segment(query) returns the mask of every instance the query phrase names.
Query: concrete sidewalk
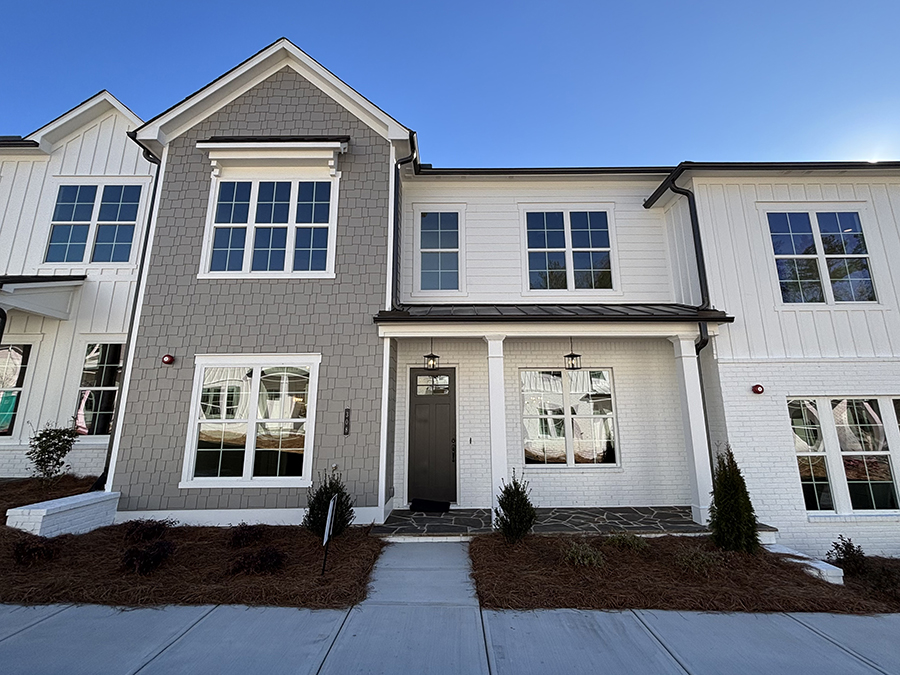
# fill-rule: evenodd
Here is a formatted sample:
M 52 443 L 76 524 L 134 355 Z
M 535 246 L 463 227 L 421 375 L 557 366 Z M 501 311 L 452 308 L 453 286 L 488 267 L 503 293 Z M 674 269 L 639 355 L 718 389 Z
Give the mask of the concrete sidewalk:
M 790 673 L 794 675 L 885 673 L 900 674 L 900 615 L 864 617 L 820 614 L 708 614 L 691 612 L 550 610 L 522 612 L 480 610 L 470 578 L 466 543 L 403 543 L 387 547 L 376 567 L 368 600 L 349 610 L 312 610 L 218 606 L 125 610 L 96 606 L 0 607 L 0 670 L 4 675 L 57 673 L 98 675 L 203 673 L 332 674 L 369 673 L 440 673 L 520 675 L 530 673 L 726 674 Z

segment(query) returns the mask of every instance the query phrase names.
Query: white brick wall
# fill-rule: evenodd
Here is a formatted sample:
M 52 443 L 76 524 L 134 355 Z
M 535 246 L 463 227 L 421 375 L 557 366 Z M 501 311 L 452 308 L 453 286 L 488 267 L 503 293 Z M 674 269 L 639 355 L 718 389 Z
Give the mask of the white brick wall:
M 812 555 L 824 555 L 839 534 L 849 537 L 871 554 L 900 555 L 900 515 L 859 512 L 852 515 L 809 515 L 805 509 L 786 404 L 787 397 L 900 396 L 900 362 L 887 359 L 756 361 L 720 361 L 719 368 L 729 440 L 745 477 L 759 520 L 778 528 L 778 542 Z M 899 448 L 892 448 L 894 478 L 900 488 Z M 766 387 L 762 395 L 753 394 L 749 388 L 758 383 Z M 832 481 L 845 479 L 841 476 L 830 476 Z
M 120 493 L 90 492 L 88 493 L 33 504 L 7 510 L 7 526 L 44 536 L 50 537 L 68 533 L 75 534 L 82 533 L 113 524 Z
M 540 507 L 560 506 L 685 505 L 691 502 L 672 343 L 666 340 L 580 340 L 575 344 L 585 367 L 612 368 L 616 399 L 621 467 L 597 467 L 592 469 L 527 467 L 524 474 L 531 484 L 533 501 Z M 436 339 L 433 350 L 441 356 L 441 367 L 456 367 L 458 414 L 458 504 L 463 507 L 489 507 L 491 500 L 490 433 L 487 361 L 487 344 L 481 339 L 456 340 Z M 568 339 L 509 339 L 504 342 L 509 468 L 522 476 L 523 462 L 519 368 L 562 368 L 562 355 L 569 351 Z M 410 367 L 421 367 L 422 355 L 430 350 L 430 342 L 423 339 L 402 339 L 398 341 L 398 386 L 394 482 L 396 487 L 394 508 L 406 508 L 406 496 L 408 399 L 406 393 Z
M 95 476 L 102 473 L 106 460 L 107 446 L 77 442 L 73 449 L 65 459 L 66 463 L 70 465 L 72 473 L 81 476 L 91 475 Z M 32 475 L 32 465 L 25 455 L 29 446 L 16 445 L 8 446 L 0 445 L 0 477 L 28 477 Z

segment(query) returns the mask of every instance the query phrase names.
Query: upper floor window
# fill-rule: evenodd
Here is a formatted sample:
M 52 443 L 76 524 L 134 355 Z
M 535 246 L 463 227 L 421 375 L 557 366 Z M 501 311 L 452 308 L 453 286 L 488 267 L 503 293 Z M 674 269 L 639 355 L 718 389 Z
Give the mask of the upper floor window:
M 212 276 L 329 276 L 333 270 L 336 211 L 335 207 L 336 179 L 310 181 L 264 180 L 218 181 L 204 272 Z
M 45 258 L 46 263 L 83 263 L 90 242 L 90 263 L 127 263 L 130 259 L 142 188 L 140 185 L 103 185 L 102 196 L 97 204 L 98 185 L 64 185 L 59 187 L 56 203 L 52 217 L 50 238 Z
M 566 211 L 530 211 L 526 213 L 526 234 L 528 257 L 528 286 L 530 290 L 608 290 L 613 288 L 609 219 L 607 211 L 591 211 L 570 210 Z
M 815 212 L 815 220 L 809 212 L 770 213 L 766 214 L 775 257 L 777 274 L 784 303 L 873 302 L 877 300 L 870 268 L 867 247 L 858 212 Z M 822 284 L 822 270 L 827 272 L 830 284 Z
M 459 290 L 459 214 L 455 212 L 422 212 L 420 223 L 420 258 L 421 290 Z
M 24 382 L 30 354 L 31 345 L 25 344 L 9 344 L 0 346 L 0 436 L 8 436 L 12 434 L 19 406 L 23 393 Z

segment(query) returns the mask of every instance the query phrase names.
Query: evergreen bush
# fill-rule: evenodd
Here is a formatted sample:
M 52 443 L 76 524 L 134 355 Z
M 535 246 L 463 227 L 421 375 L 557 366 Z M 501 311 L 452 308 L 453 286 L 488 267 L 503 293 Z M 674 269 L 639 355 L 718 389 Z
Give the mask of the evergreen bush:
M 518 479 L 514 470 L 510 484 L 503 481 L 498 499 L 498 506 L 495 510 L 495 527 L 504 536 L 508 543 L 516 543 L 526 536 L 531 530 L 536 520 L 536 511 L 529 498 L 528 482 L 524 479 Z
M 31 462 L 33 466 L 33 473 L 47 483 L 51 482 L 60 475 L 65 467 L 65 458 L 72 449 L 79 433 L 73 427 L 55 427 L 49 423 L 43 428 L 33 433 L 29 440 L 30 449 L 26 452 L 26 456 Z
M 565 554 L 565 558 L 566 562 L 575 566 L 586 567 L 603 568 L 606 564 L 605 558 L 600 551 L 592 547 L 589 543 L 581 541 L 574 540 L 569 542 Z
M 852 539 L 839 535 L 838 541 L 833 542 L 831 548 L 826 555 L 826 561 L 839 567 L 849 576 L 860 575 L 867 571 L 867 560 L 864 551 L 860 546 L 853 544 Z
M 713 487 L 709 526 L 714 543 L 720 548 L 725 550 L 754 553 L 760 549 L 756 517 L 743 476 L 735 460 L 730 446 L 726 445 L 725 450 L 718 456 L 713 479 Z
M 308 508 L 301 525 L 320 536 L 324 536 L 326 525 L 329 504 L 333 496 L 337 495 L 332 533 L 332 536 L 339 536 L 352 523 L 354 516 L 352 500 L 342 480 L 341 474 L 336 469 L 330 474 L 320 474 L 320 481 L 318 485 L 314 485 L 308 492 Z

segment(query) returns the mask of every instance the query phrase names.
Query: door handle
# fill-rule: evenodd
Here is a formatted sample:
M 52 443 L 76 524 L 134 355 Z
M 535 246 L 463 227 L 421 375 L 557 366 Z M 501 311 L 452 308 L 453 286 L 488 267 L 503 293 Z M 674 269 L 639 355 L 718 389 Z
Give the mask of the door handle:
M 451 438 L 451 461 L 455 463 L 456 461 L 456 438 L 454 437 L 455 438 Z

